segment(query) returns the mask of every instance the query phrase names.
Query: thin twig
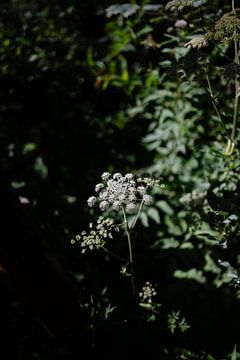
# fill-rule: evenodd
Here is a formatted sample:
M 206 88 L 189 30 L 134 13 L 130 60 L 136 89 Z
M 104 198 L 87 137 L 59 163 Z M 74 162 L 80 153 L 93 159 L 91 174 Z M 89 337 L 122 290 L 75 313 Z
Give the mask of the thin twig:
M 205 90 L 215 110 L 218 117 L 224 128 L 227 134 L 228 132 L 225 123 L 223 120 L 223 119 L 218 108 L 218 106 L 214 98 L 211 93 L 212 91 L 207 88 L 209 87 L 205 86 L 205 85 L 201 78 L 199 74 L 197 74 L 197 77 L 200 83 Z M 207 78 L 208 78 L 207 82 L 209 82 L 209 79 L 206 73 Z M 210 88 L 211 90 L 211 87 Z

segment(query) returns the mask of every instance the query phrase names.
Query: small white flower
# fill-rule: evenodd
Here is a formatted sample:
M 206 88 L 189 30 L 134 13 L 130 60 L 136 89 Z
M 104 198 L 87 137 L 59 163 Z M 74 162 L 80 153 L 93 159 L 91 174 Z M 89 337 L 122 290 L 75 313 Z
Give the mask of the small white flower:
M 151 195 L 149 195 L 145 194 L 144 196 L 143 194 L 143 200 L 142 198 L 144 205 L 150 205 L 152 203 L 153 199 Z
M 105 186 L 101 183 L 97 184 L 95 187 L 95 191 L 98 192 Z
M 110 207 L 114 210 L 118 210 L 122 206 L 128 210 L 134 209 L 138 201 L 142 201 L 146 205 L 150 205 L 152 201 L 152 197 L 146 193 L 149 187 L 155 186 L 159 186 L 160 182 L 159 181 L 149 177 L 140 177 L 136 178 L 133 174 L 129 173 L 123 175 L 120 173 L 115 173 L 112 175 L 107 172 L 102 174 L 103 183 L 98 183 L 95 187 L 95 191 L 98 193 L 96 198 L 95 196 L 88 199 L 88 204 L 91 208 L 97 200 L 100 202 L 100 209 L 103 211 Z
M 207 41 L 204 35 L 201 35 L 197 36 L 188 42 L 184 45 L 187 48 L 198 48 L 198 49 L 207 45 Z
M 105 181 L 112 175 L 108 172 L 104 172 L 101 176 L 101 178 Z
M 120 173 L 114 173 L 113 175 L 113 179 L 116 180 L 122 177 L 122 174 Z
M 113 220 L 109 218 L 105 218 L 101 216 L 100 216 L 97 221 L 95 225 L 91 223 L 89 225 L 89 232 L 85 231 L 85 230 L 81 232 L 81 235 L 77 235 L 76 234 L 75 239 L 71 239 L 70 242 L 71 244 L 75 244 L 76 241 L 80 241 L 80 245 L 82 249 L 82 253 L 86 253 L 86 250 L 90 250 L 99 249 L 99 248 L 104 246 L 107 237 L 108 238 L 113 239 L 112 232 L 113 230 L 116 231 L 119 229 L 117 227 L 113 226 Z
M 130 194 L 128 198 L 129 201 L 131 202 L 135 202 L 137 199 L 136 195 L 132 194 Z
M 114 201 L 112 205 L 112 208 L 115 210 L 119 210 L 120 206 L 121 206 L 121 202 L 119 201 Z
M 95 196 L 93 196 L 89 197 L 89 199 L 87 201 L 89 207 L 93 207 L 96 201 L 97 200 Z
M 134 177 L 135 176 L 131 173 L 127 173 L 125 176 L 126 179 L 128 180 L 132 180 Z
M 105 211 L 109 205 L 108 201 L 104 201 L 106 200 L 102 201 L 101 201 L 99 205 L 99 208 L 103 211 Z
M 146 192 L 146 188 L 143 186 L 139 186 L 137 187 L 137 191 L 140 195 L 144 195 Z
M 108 192 L 106 191 L 102 191 L 101 193 L 100 191 L 99 198 L 102 200 L 106 200 L 108 197 Z
M 132 203 L 128 203 L 126 206 L 126 209 L 127 211 L 132 210 L 136 208 L 136 204 L 131 202 Z
M 118 196 L 118 200 L 122 202 L 123 201 L 125 200 L 125 196 L 126 197 L 124 193 L 120 193 Z
M 183 19 L 179 19 L 175 22 L 174 26 L 177 28 L 185 28 L 187 26 L 187 22 Z
M 137 191 L 136 187 L 131 187 L 133 186 L 129 187 L 129 193 L 131 194 L 135 194 Z
M 141 292 L 139 294 L 140 299 L 141 297 L 141 302 L 153 303 L 152 302 L 152 298 L 157 295 L 157 293 L 155 289 L 152 284 L 151 284 L 148 280 L 142 288 Z

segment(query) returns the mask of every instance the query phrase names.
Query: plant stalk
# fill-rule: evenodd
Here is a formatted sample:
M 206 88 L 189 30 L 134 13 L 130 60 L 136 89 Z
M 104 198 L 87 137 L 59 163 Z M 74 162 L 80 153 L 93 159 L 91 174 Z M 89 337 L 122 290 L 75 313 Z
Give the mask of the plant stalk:
M 133 223 L 131 227 L 132 230 L 135 226 L 139 218 L 139 216 L 141 212 L 143 205 L 143 199 L 140 204 L 139 208 Z
M 132 247 L 131 232 L 129 226 L 129 225 L 126 214 L 125 210 L 122 206 L 123 218 L 124 216 L 125 227 L 127 235 L 128 242 L 129 256 L 129 260 L 131 279 L 131 283 L 132 287 L 133 295 L 136 296 L 136 290 L 134 274 L 133 263 L 133 256 Z
M 240 83 L 238 79 L 238 75 L 236 73 L 235 78 L 235 95 L 234 108 L 233 121 L 231 137 L 231 141 L 234 142 L 236 134 L 237 124 L 239 109 L 239 105 L 240 87 Z M 234 50 L 235 58 L 234 60 L 237 65 L 240 65 L 240 61 L 238 51 L 238 42 L 236 38 L 237 32 L 236 34 L 236 29 L 234 32 Z M 232 11 L 235 16 L 236 14 L 235 5 L 235 1 L 233 0 L 232 1 Z

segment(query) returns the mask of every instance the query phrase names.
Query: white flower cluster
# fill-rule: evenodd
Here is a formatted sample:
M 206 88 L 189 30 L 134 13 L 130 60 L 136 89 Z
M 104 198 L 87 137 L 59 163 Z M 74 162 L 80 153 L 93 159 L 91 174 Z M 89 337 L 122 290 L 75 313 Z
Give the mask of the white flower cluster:
M 151 284 L 148 280 L 142 288 L 142 290 L 139 294 L 139 296 L 141 300 L 142 303 L 146 302 L 150 304 L 152 303 L 152 298 L 157 295 L 157 293 L 155 289 L 152 284 Z
M 105 218 L 101 216 L 97 219 L 97 224 L 95 225 L 92 223 L 89 224 L 89 232 L 85 231 L 81 231 L 81 235 L 76 235 L 74 239 L 70 240 L 71 244 L 75 244 L 76 242 L 80 242 L 80 246 L 82 247 L 82 253 L 86 253 L 86 250 L 90 250 L 99 249 L 99 248 L 104 246 L 107 237 L 108 238 L 112 239 L 113 238 L 112 234 L 112 230 L 119 231 L 119 228 L 113 224 L 113 220 L 109 218 Z
M 198 48 L 198 49 L 207 45 L 207 41 L 204 35 L 201 35 L 197 36 L 188 42 L 184 45 L 187 48 Z
M 173 1 L 169 1 L 166 5 L 166 9 L 172 11 L 179 10 L 177 11 L 182 11 L 185 7 L 190 6 L 192 6 L 194 2 L 194 0 L 171 0 Z
M 95 188 L 96 196 L 91 196 L 87 201 L 89 207 L 93 207 L 97 201 L 99 204 L 99 208 L 103 211 L 111 207 L 113 210 L 118 210 L 122 207 L 126 208 L 126 210 L 131 210 L 136 208 L 138 201 L 142 201 L 144 205 L 150 205 L 152 202 L 152 196 L 146 193 L 148 188 L 154 186 L 164 186 L 160 182 L 160 180 L 153 179 L 149 177 L 141 177 L 135 178 L 133 174 L 129 173 L 123 175 L 119 173 L 114 173 L 112 176 L 109 172 L 104 172 L 101 177 L 102 178 L 102 182 L 96 185 Z

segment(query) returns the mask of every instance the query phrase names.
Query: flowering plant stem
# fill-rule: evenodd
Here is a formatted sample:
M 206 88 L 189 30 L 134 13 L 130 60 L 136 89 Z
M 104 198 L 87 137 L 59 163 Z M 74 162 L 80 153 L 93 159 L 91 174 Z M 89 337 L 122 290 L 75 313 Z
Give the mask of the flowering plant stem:
M 122 210 L 124 219 L 125 227 L 127 235 L 128 243 L 129 254 L 129 258 L 130 272 L 132 289 L 134 297 L 136 296 L 136 290 L 134 274 L 133 261 L 132 244 L 131 236 L 131 232 L 126 214 L 124 207 L 122 207 Z
M 133 223 L 131 227 L 132 230 L 135 226 L 139 218 L 141 210 L 142 210 L 143 204 L 143 199 L 140 204 L 139 208 Z
M 234 108 L 233 123 L 231 137 L 232 142 L 234 142 L 235 137 L 236 133 L 237 122 L 239 107 L 240 86 L 240 83 L 238 79 L 239 74 L 236 74 L 235 79 L 235 97 Z M 236 29 L 234 32 L 234 43 L 235 63 L 238 65 L 240 65 L 240 61 L 238 51 L 239 51 L 238 46 L 238 42 L 236 38 L 237 36 Z M 235 15 L 236 15 L 235 5 L 235 1 L 233 0 L 232 1 L 232 10 Z

